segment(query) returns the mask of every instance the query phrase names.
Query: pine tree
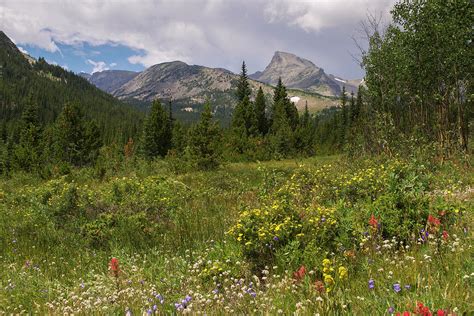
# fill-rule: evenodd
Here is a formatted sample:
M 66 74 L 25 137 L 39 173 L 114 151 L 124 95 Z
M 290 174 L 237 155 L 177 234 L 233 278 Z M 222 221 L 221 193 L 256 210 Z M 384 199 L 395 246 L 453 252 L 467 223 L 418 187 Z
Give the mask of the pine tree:
M 305 110 L 300 119 L 300 123 L 295 133 L 295 145 L 297 150 L 301 153 L 307 155 L 313 154 L 313 141 L 314 129 L 312 125 L 311 116 L 309 112 L 307 102 L 306 102 L 305 106 Z
M 351 126 L 352 126 L 355 121 L 357 109 L 356 111 L 356 104 L 354 96 L 354 92 L 351 92 L 351 94 L 349 106 L 349 121 L 348 125 Z
M 338 134 L 338 147 L 341 149 L 345 142 L 346 131 L 348 124 L 348 116 L 347 99 L 347 95 L 346 90 L 344 85 L 340 96 L 341 101 L 341 113 L 340 115 L 341 117 L 337 126 Z
M 191 128 L 189 135 L 188 152 L 188 157 L 196 168 L 200 170 L 209 170 L 218 167 L 220 163 L 222 150 L 220 142 L 221 136 L 221 132 L 219 126 L 213 119 L 210 104 L 208 100 L 204 107 L 204 110 L 201 115 L 199 123 Z
M 151 109 L 146 119 L 144 125 L 142 145 L 142 154 L 148 159 L 153 159 L 159 156 L 164 157 L 167 153 L 171 146 L 172 133 L 169 113 L 166 112 L 162 106 L 159 100 L 154 100 Z
M 14 151 L 14 163 L 18 169 L 29 171 L 33 171 L 39 166 L 39 159 L 41 155 L 40 151 L 41 129 L 39 125 L 38 108 L 36 104 L 31 102 L 23 110 L 20 128 L 20 135 L 19 142 Z
M 79 106 L 75 103 L 67 103 L 64 107 L 56 122 L 54 133 L 55 143 L 55 154 L 57 159 L 77 166 L 81 166 L 85 160 L 83 156 L 84 152 L 84 143 L 85 135 L 84 118 Z
M 263 91 L 261 87 L 259 87 L 254 104 L 255 116 L 257 122 L 258 132 L 263 136 L 267 134 L 268 130 L 268 121 L 266 115 L 266 104 L 265 97 Z
M 237 87 L 237 92 L 238 102 L 242 102 L 246 96 L 250 99 L 251 91 L 248 81 L 247 71 L 245 61 L 243 61 L 240 75 Z
M 102 142 L 101 133 L 95 121 L 92 120 L 85 123 L 84 143 L 83 154 L 83 159 L 84 163 L 89 164 L 93 164 L 96 160 L 99 154 L 99 151 L 103 144 Z

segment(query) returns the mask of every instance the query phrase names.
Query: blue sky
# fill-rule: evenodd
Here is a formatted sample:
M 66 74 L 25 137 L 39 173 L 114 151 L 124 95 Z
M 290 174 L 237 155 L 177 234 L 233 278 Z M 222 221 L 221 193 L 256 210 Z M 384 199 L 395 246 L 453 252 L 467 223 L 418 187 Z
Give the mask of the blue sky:
M 86 42 L 79 45 L 68 45 L 57 43 L 59 50 L 52 52 L 31 44 L 23 44 L 19 46 L 34 58 L 44 57 L 48 62 L 60 65 L 62 67 L 77 73 L 80 72 L 92 73 L 94 70 L 98 71 L 110 69 L 121 69 L 137 71 L 143 70 L 145 66 L 141 64 L 133 64 L 128 61 L 128 57 L 139 54 L 143 54 L 146 52 L 133 49 L 124 45 L 116 44 L 105 44 L 96 46 L 92 46 Z
M 225 68 L 238 73 L 240 66 L 245 59 L 249 73 L 265 69 L 275 51 L 289 52 L 310 60 L 327 72 L 348 79 L 361 78 L 364 72 L 352 56 L 359 54 L 353 38 L 360 38 L 360 24 L 369 13 L 381 16 L 384 20 L 389 19 L 389 11 L 396 0 L 102 0 L 1 0 L 0 5 L 0 28 L 18 45 L 35 57 L 41 56 L 75 72 L 109 69 L 139 70 L 161 62 L 179 60 L 192 64 Z

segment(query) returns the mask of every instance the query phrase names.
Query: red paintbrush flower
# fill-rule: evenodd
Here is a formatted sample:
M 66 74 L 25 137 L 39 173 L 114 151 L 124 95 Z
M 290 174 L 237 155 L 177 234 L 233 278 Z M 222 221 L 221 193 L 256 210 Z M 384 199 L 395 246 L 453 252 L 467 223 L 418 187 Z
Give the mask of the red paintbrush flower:
M 324 283 L 320 280 L 316 280 L 314 284 L 316 291 L 319 291 L 317 292 L 321 293 L 325 292 L 325 288 Z
M 437 311 L 437 316 L 443 316 L 447 315 L 444 310 L 440 309 Z
M 449 235 L 447 231 L 445 229 L 442 234 L 443 239 L 446 240 L 449 238 Z
M 372 214 L 369 220 L 369 225 L 376 229 L 378 226 L 378 222 L 374 216 L 373 214 Z
M 417 305 L 418 307 L 416 313 L 423 316 L 432 316 L 432 314 L 428 307 L 426 306 L 424 306 L 424 304 L 420 302 L 418 302 Z
M 304 277 L 306 273 L 306 269 L 304 265 L 302 265 L 293 275 L 296 280 L 299 281 L 304 278 Z
M 431 215 L 429 215 L 428 218 L 428 223 L 432 224 L 436 226 L 439 226 L 441 223 L 439 219 Z
M 110 261 L 109 263 L 109 267 L 112 272 L 113 276 L 117 278 L 119 274 L 120 270 L 119 266 L 119 262 L 117 258 L 113 257 Z

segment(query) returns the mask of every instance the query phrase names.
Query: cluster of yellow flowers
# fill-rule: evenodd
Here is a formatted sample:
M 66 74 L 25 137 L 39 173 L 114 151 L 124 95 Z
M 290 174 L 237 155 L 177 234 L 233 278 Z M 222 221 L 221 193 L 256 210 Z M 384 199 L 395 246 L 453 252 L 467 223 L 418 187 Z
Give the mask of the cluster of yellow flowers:
M 323 276 L 324 282 L 326 286 L 326 292 L 328 293 L 332 290 L 334 285 L 335 285 L 335 278 L 334 280 L 335 274 L 334 265 L 332 261 L 331 260 L 326 258 L 327 259 L 323 259 L 322 263 L 323 271 Z M 347 268 L 341 265 L 340 265 L 338 269 L 337 274 L 339 280 L 342 281 L 346 280 L 348 277 L 348 272 Z

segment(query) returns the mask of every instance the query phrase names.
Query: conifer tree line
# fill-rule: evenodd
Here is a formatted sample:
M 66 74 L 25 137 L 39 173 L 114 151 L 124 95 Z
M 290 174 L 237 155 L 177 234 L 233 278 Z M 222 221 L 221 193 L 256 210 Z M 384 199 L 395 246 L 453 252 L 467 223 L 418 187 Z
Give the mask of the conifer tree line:
M 472 75 L 473 71 L 472 26 L 474 11 L 470 1 L 423 0 L 419 1 L 402 0 L 392 9 L 393 21 L 385 30 L 380 30 L 375 20 L 370 20 L 366 31 L 369 47 L 362 55 L 362 64 L 366 72 L 364 83 L 355 94 L 342 89 L 339 105 L 310 115 L 307 104 L 301 115 L 290 99 L 280 78 L 269 103 L 261 88 L 252 96 L 245 61 L 242 65 L 236 91 L 237 102 L 229 128 L 221 128 L 214 119 L 212 103 L 206 102 L 198 123 L 187 127 L 172 117 L 171 103 L 163 104 L 157 99 L 141 125 L 140 115 L 111 105 L 113 98 L 99 92 L 90 90 L 89 84 L 56 66 L 51 66 L 41 60 L 33 66 L 19 59 L 9 63 L 1 50 L 3 76 L 0 80 L 1 110 L 3 115 L 0 119 L 0 173 L 8 173 L 13 170 L 42 173 L 45 163 L 57 167 L 102 165 L 102 169 L 110 167 L 111 147 L 119 148 L 121 159 L 142 158 L 149 161 L 167 157 L 178 164 L 198 169 L 213 169 L 224 161 L 250 161 L 343 152 L 358 155 L 362 153 L 391 155 L 401 148 L 425 144 L 434 145 L 443 157 L 457 151 L 468 152 L 473 118 Z M 111 109 L 115 116 L 98 115 L 98 121 L 85 114 L 84 103 L 90 105 L 97 99 L 107 109 Z M 58 80 L 70 80 L 77 88 L 70 91 L 54 83 Z M 78 86 L 85 95 L 74 98 L 64 97 L 70 92 L 75 96 Z M 9 110 L 4 105 L 13 101 L 17 101 L 20 107 Z M 58 115 L 54 115 L 59 101 L 65 101 Z M 126 114 L 132 118 L 132 122 L 116 120 Z M 36 76 L 29 74 L 32 67 L 41 75 Z M 55 80 L 44 79 L 45 74 L 54 75 Z M 122 131 L 119 137 L 111 136 L 117 130 Z M 59 92 L 59 100 L 52 91 L 57 88 Z M 113 127 L 107 128 L 107 121 Z

